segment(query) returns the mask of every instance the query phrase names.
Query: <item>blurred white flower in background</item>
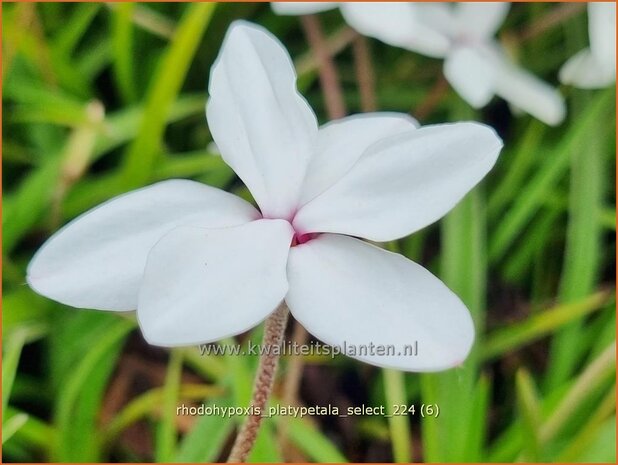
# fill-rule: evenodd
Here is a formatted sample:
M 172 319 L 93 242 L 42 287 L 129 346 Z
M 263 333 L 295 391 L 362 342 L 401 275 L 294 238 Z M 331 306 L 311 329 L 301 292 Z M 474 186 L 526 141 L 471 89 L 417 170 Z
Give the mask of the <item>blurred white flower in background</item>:
M 347 23 L 358 32 L 364 35 L 376 38 L 390 45 L 409 48 L 432 57 L 442 57 L 448 46 L 448 39 L 439 32 L 417 20 L 417 13 L 412 3 L 403 2 L 271 2 L 272 9 L 276 13 L 282 15 L 305 15 L 325 11 L 339 7 L 342 15 Z
M 600 88 L 612 85 L 616 79 L 616 4 L 612 2 L 593 2 L 588 4 L 588 25 L 590 46 L 570 58 L 564 65 L 560 71 L 559 77 L 561 82 L 581 88 Z
M 329 9 L 339 5 L 345 21 L 360 33 L 380 40 L 388 44 L 404 48 L 432 57 L 444 59 L 444 75 L 456 91 L 474 108 L 486 106 L 494 95 L 500 96 L 515 107 L 528 113 L 549 125 L 556 125 L 563 121 L 566 111 L 564 100 L 557 90 L 513 63 L 505 51 L 493 37 L 504 21 L 510 7 L 510 2 L 422 3 L 378 2 L 351 2 L 353 3 L 328 4 Z M 280 14 L 306 14 L 327 10 L 325 4 L 306 2 L 301 4 L 273 2 L 273 10 Z
M 356 357 L 372 364 L 414 371 L 435 371 L 458 365 L 466 358 L 474 338 L 474 326 L 467 308 L 442 282 L 418 264 L 361 240 L 388 241 L 398 239 L 433 223 L 449 211 L 493 167 L 503 143 L 490 127 L 470 122 L 420 127 L 405 114 L 374 113 L 337 120 L 319 128 L 313 111 L 296 89 L 296 74 L 285 48 L 263 28 L 237 21 L 230 28 L 211 72 L 207 110 L 208 125 L 223 158 L 251 190 L 260 210 L 232 194 L 189 180 L 169 180 L 119 196 L 80 216 L 52 236 L 35 255 L 28 267 L 28 284 L 39 293 L 70 306 L 118 311 L 135 309 L 145 338 L 152 344 L 166 346 L 191 345 L 219 340 L 248 330 L 266 318 L 284 299 L 294 317 L 319 339 L 333 346 L 392 345 L 401 349 L 418 341 L 418 356 L 372 354 Z

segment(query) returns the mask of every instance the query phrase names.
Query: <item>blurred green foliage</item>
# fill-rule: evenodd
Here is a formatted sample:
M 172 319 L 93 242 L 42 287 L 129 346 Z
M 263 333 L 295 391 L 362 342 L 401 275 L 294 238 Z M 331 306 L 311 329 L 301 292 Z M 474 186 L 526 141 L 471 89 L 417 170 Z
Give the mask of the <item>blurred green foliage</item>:
M 206 415 L 188 423 L 176 417 L 175 406 L 193 401 L 221 405 L 247 405 L 256 361 L 252 358 L 202 356 L 193 348 L 168 351 L 145 347 L 133 318 L 71 309 L 35 295 L 25 284 L 25 267 L 39 245 L 62 224 L 112 196 L 169 177 L 189 178 L 248 195 L 221 158 L 209 151 L 210 136 L 204 117 L 208 73 L 230 21 L 241 17 L 265 25 L 285 42 L 299 70 L 299 85 L 323 122 L 327 118 L 315 66 L 296 17 L 275 17 L 266 4 L 118 4 L 4 3 L 3 8 L 3 301 L 3 460 L 8 461 L 125 461 L 208 462 L 222 459 L 238 420 Z M 615 461 L 615 189 L 615 89 L 588 91 L 563 88 L 570 109 L 566 123 L 551 129 L 527 116 L 514 117 L 504 103 L 496 100 L 484 111 L 471 111 L 452 90 L 444 90 L 421 123 L 474 119 L 493 125 L 505 139 L 505 149 L 490 176 L 437 225 L 388 246 L 427 265 L 461 296 L 474 314 L 478 335 L 476 347 L 463 367 L 440 374 L 422 375 L 383 371 L 343 358 L 305 360 L 323 376 L 354 381 L 341 386 L 341 397 L 374 405 L 428 403 L 440 405 L 440 417 L 363 418 L 349 425 L 305 418 L 286 421 L 288 446 L 282 450 L 276 433 L 280 419 L 267 419 L 250 460 L 268 462 L 293 457 L 322 462 L 371 461 Z M 525 40 L 523 32 L 543 22 L 556 4 L 515 4 L 500 37 L 523 65 L 553 83 L 561 63 L 588 43 L 584 9 Z M 425 105 L 441 75 L 441 63 L 371 40 L 378 109 L 408 112 Z M 340 75 L 349 112 L 361 111 L 350 33 L 336 10 L 320 15 Z

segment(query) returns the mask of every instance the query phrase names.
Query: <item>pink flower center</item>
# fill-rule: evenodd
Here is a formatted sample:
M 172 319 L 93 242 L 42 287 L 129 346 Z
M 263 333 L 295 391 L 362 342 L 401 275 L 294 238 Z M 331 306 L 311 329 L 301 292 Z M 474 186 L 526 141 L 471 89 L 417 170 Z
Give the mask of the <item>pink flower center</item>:
M 295 246 L 304 244 L 312 240 L 320 235 L 320 233 L 313 232 L 311 233 L 307 233 L 297 230 L 294 226 L 294 221 L 297 211 L 295 208 L 290 214 L 286 215 L 272 215 L 261 213 L 261 217 L 265 219 L 279 219 L 286 220 L 291 225 L 294 230 L 294 234 L 291 242 L 290 247 L 295 247 Z
M 290 246 L 293 247 L 304 244 L 320 235 L 318 234 L 320 233 L 306 233 L 302 234 L 298 232 L 295 232 Z

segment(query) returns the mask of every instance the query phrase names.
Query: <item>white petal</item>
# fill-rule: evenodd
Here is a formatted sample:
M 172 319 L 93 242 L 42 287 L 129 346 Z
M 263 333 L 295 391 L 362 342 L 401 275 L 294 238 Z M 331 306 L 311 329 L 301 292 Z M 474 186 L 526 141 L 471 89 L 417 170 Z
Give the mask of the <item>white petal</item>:
M 493 96 L 494 90 L 495 72 L 491 62 L 487 60 L 473 47 L 457 47 L 452 52 L 447 55 L 444 66 L 444 75 L 461 97 L 476 109 L 485 106 Z
M 322 12 L 335 8 L 337 6 L 337 2 L 271 2 L 271 7 L 276 14 L 283 15 L 304 15 Z
M 210 98 L 207 107 L 207 116 L 210 129 L 224 159 L 245 183 L 260 206 L 265 217 L 288 217 L 296 206 L 307 165 L 311 157 L 317 131 L 317 124 L 315 116 L 305 100 L 296 90 L 296 76 L 290 57 L 277 39 L 261 27 L 238 21 L 229 28 L 220 54 L 212 68 L 209 86 Z
M 504 21 L 510 8 L 510 2 L 462 2 L 455 4 L 457 9 L 456 14 L 457 27 L 463 36 L 479 39 L 487 39 L 493 37 Z
M 313 199 L 341 178 L 356 162 L 368 147 L 384 138 L 419 127 L 418 122 L 407 114 L 382 112 L 384 113 L 369 113 L 352 116 L 333 121 L 321 127 L 318 134 L 316 153 L 309 166 L 301 197 L 301 205 Z
M 452 40 L 456 39 L 458 26 L 455 8 L 448 2 L 435 2 L 429 3 L 423 2 L 419 2 L 414 5 L 417 20 L 427 27 L 439 32 Z
M 613 70 L 615 76 L 616 56 L 616 6 L 615 2 L 608 2 L 604 3 L 596 2 L 591 2 L 588 5 L 590 47 L 597 61 L 606 69 Z
M 35 255 L 28 267 L 28 283 L 36 292 L 70 306 L 106 310 L 134 310 L 137 306 L 138 291 L 148 252 L 160 238 L 176 226 L 183 224 L 194 224 L 206 227 L 221 227 L 242 224 L 257 218 L 259 214 L 250 204 L 231 194 L 196 182 L 184 180 L 171 180 L 162 182 L 117 197 L 80 216 L 54 234 Z
M 388 252 L 354 238 L 327 234 L 291 249 L 288 265 L 289 292 L 285 298 L 293 315 L 309 332 L 329 345 L 356 350 L 356 358 L 375 365 L 411 371 L 437 371 L 460 365 L 469 353 L 474 337 L 474 327 L 469 312 L 459 298 L 426 269 L 400 255 Z M 391 356 L 379 355 L 376 346 L 383 346 L 383 350 L 392 350 Z M 405 351 L 416 343 L 419 349 L 416 357 Z M 369 352 L 370 344 L 374 344 L 374 353 Z M 362 345 L 366 353 L 359 356 Z
M 608 68 L 599 62 L 589 49 L 584 49 L 569 59 L 560 70 L 559 78 L 562 83 L 575 86 L 579 88 L 590 89 L 602 88 L 609 86 L 615 82 L 615 67 Z
M 340 6 L 342 14 L 347 23 L 360 33 L 380 40 L 390 45 L 411 49 L 429 56 L 442 57 L 449 47 L 449 41 L 445 36 L 417 20 L 415 12 L 415 5 L 403 2 L 342 2 Z
M 287 292 L 286 264 L 293 231 L 289 223 L 283 220 L 258 220 L 241 226 L 221 229 L 208 229 L 189 227 L 179 227 L 162 238 L 150 252 L 139 296 L 137 316 L 145 339 L 153 345 L 171 346 L 188 345 L 210 342 L 243 332 L 255 326 L 277 307 Z
M 554 88 L 538 78 L 510 62 L 499 52 L 495 52 L 493 57 L 495 61 L 495 93 L 510 103 L 516 106 L 538 119 L 549 125 L 556 125 L 562 122 L 566 114 L 566 108 L 563 96 Z
M 502 145 L 501 140 L 490 127 L 475 123 L 457 123 L 424 127 L 392 137 L 372 146 L 343 178 L 332 187 L 300 209 L 294 220 L 294 227 L 299 233 L 330 232 L 362 237 L 376 241 L 387 241 L 405 236 L 436 221 L 454 207 L 461 198 L 481 180 L 494 164 Z

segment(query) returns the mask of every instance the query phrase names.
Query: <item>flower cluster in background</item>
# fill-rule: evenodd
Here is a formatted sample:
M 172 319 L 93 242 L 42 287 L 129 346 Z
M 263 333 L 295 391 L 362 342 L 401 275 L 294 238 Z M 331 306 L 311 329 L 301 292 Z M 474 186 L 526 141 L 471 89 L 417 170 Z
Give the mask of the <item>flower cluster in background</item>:
M 456 91 L 474 108 L 484 107 L 495 94 L 504 99 L 517 109 L 521 109 L 549 125 L 558 125 L 564 120 L 566 109 L 563 97 L 554 88 L 518 66 L 494 37 L 502 25 L 509 11 L 510 2 L 426 3 L 384 2 L 375 3 L 367 2 L 272 2 L 272 8 L 277 14 L 295 15 L 316 13 L 339 7 L 346 22 L 360 33 L 380 40 L 386 43 L 432 57 L 444 59 L 444 75 Z M 589 3 L 590 47 L 569 60 L 560 71 L 560 78 L 565 83 L 584 88 L 605 87 L 615 82 L 616 4 L 612 3 Z

